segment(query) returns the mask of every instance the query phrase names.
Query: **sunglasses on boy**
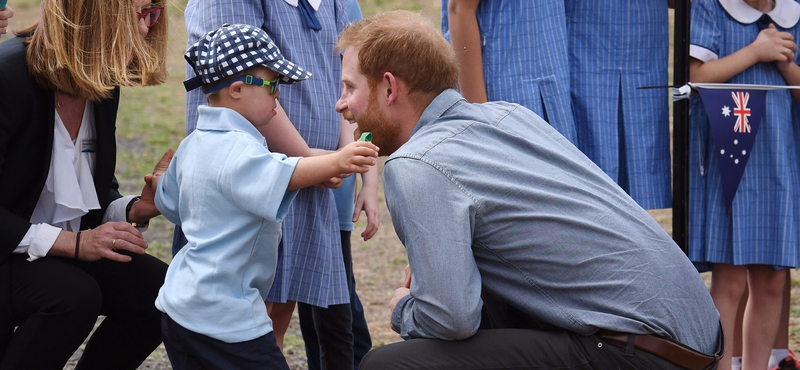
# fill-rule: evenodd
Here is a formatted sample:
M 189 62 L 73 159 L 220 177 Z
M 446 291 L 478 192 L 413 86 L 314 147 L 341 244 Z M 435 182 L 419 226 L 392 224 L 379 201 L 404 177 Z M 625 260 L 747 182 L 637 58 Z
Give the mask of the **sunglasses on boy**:
M 271 92 L 270 90 L 271 95 L 275 95 L 278 90 L 278 87 L 281 76 L 276 77 L 274 80 L 267 80 L 249 75 L 247 75 L 242 78 L 236 79 L 237 80 L 245 81 L 243 82 L 248 85 L 252 85 L 264 87 L 271 87 Z
M 137 12 L 137 16 L 139 20 L 144 19 L 147 27 L 150 28 L 154 26 L 164 11 L 165 8 L 162 6 L 154 6 L 143 10 L 139 12 Z
M 248 75 L 239 77 L 220 85 L 213 87 L 209 89 L 203 89 L 203 94 L 209 94 L 213 92 L 217 91 L 234 83 L 234 82 L 241 81 L 248 85 L 251 85 L 263 87 L 271 87 L 271 92 L 270 90 L 271 95 L 275 95 L 278 90 L 278 87 L 281 76 L 276 77 L 274 80 L 268 80 L 252 76 L 253 75 Z M 189 81 L 184 83 L 187 85 L 187 91 L 191 90 L 187 84 Z

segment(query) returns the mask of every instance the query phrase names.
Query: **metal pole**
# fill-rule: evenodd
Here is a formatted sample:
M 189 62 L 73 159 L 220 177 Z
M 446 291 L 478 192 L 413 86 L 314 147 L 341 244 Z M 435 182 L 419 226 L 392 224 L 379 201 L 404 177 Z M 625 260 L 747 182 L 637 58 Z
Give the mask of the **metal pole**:
M 689 132 L 688 128 L 689 108 L 689 99 L 684 99 L 673 103 L 673 157 L 672 161 L 673 171 L 673 239 L 685 253 L 688 253 L 688 196 L 689 182 L 688 172 L 689 150 Z M 689 80 L 688 68 L 689 54 L 690 0 L 675 0 L 674 17 L 674 36 L 673 85 L 677 87 L 685 85 Z

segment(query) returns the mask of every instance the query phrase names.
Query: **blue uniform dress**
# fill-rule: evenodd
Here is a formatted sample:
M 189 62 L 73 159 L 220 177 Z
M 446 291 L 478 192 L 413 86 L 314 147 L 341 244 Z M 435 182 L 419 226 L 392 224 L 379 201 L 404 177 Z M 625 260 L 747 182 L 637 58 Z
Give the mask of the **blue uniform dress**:
M 797 133 L 791 115 L 792 99 L 789 90 L 772 90 L 767 93 L 766 108 L 748 161 L 730 210 L 724 205 L 717 156 L 710 132 L 708 120 L 701 100 L 695 96 L 691 101 L 690 136 L 690 183 L 689 256 L 701 270 L 708 269 L 708 263 L 722 263 L 738 265 L 759 264 L 788 267 L 800 267 L 800 257 L 798 253 L 800 210 L 800 182 L 798 178 Z M 751 43 L 765 26 L 758 21 L 762 14 L 741 2 L 725 1 L 724 5 L 716 0 L 693 0 L 690 55 L 704 62 L 727 56 Z M 728 83 L 787 85 L 774 63 L 758 63 L 732 78 Z M 778 30 L 790 32 L 796 40 L 800 39 L 800 29 L 796 26 L 800 13 L 800 5 L 791 0 L 777 0 L 775 9 L 770 15 Z
M 559 1 L 518 1 L 484 0 L 479 3 L 476 15 L 481 36 L 483 69 L 488 101 L 506 101 L 520 104 L 540 115 L 575 145 L 576 139 L 574 119 L 570 105 L 566 23 L 563 3 Z M 449 24 L 447 20 L 447 0 L 442 0 L 442 30 L 449 39 Z
M 219 27 L 224 22 L 258 25 L 268 33 L 286 58 L 304 67 L 313 73 L 312 77 L 298 84 L 280 86 L 280 102 L 294 125 L 310 147 L 331 150 L 337 149 L 341 127 L 339 115 L 334 109 L 340 91 L 341 69 L 340 55 L 334 47 L 338 34 L 346 23 L 346 14 L 340 1 L 323 0 L 315 13 L 323 28 L 318 32 L 306 27 L 299 9 L 282 0 L 190 0 L 186 8 L 186 20 L 190 44 L 209 30 Z M 283 223 L 283 236 L 274 283 L 266 300 L 273 302 L 293 300 L 321 307 L 350 302 L 342 254 L 338 216 L 332 190 L 310 187 L 299 191 Z M 197 114 L 190 114 L 193 106 L 206 103 L 201 95 L 189 93 L 187 97 L 187 131 L 193 129 Z
M 669 125 L 668 89 L 637 89 L 646 86 L 665 86 L 668 80 L 669 25 L 667 0 L 609 0 L 601 1 L 565 0 L 569 44 L 569 55 L 572 102 L 579 148 L 636 200 L 644 209 L 671 208 Z

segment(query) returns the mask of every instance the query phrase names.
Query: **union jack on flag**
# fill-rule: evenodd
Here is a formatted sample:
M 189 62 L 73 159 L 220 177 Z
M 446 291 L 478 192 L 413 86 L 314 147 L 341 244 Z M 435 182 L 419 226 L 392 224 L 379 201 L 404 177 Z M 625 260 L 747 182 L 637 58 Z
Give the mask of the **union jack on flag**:
M 738 92 L 731 91 L 731 95 L 736 105 L 732 113 L 737 117 L 733 132 L 743 133 L 747 133 L 751 132 L 751 128 L 748 119 L 751 114 L 751 109 L 747 107 L 750 95 L 749 92 L 736 91 Z
M 713 144 L 717 157 L 722 187 L 723 199 L 729 210 L 737 190 L 747 162 L 751 154 L 756 135 L 759 128 L 764 109 L 767 89 L 748 89 L 729 85 L 730 87 L 705 88 L 700 86 L 696 87 L 700 95 L 708 117 Z M 734 104 L 731 104 L 731 97 Z

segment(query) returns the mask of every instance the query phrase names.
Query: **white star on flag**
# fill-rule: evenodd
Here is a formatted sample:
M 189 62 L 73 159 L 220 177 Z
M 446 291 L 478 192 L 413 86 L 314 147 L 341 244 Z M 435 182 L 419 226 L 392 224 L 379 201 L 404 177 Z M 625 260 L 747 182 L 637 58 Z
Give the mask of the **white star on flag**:
M 726 117 L 730 116 L 731 111 L 729 107 L 727 106 L 723 106 L 722 109 L 722 114 Z

